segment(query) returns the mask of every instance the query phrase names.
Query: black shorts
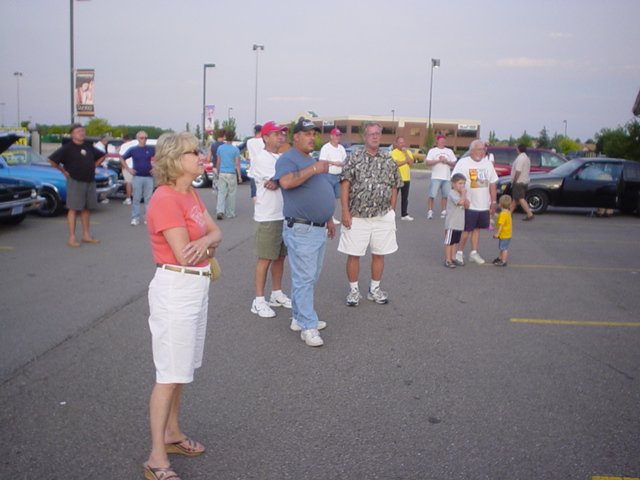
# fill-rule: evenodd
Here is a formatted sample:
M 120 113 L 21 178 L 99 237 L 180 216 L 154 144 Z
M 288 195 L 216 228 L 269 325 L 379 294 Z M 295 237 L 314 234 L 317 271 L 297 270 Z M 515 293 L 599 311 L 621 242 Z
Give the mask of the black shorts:
M 482 211 L 466 209 L 465 212 L 465 224 L 464 231 L 471 232 L 476 229 L 485 229 L 489 228 L 490 224 L 490 210 L 482 210 Z
M 462 231 L 458 230 L 454 230 L 448 229 L 446 230 L 445 231 L 445 245 L 455 245 L 459 243 L 461 238 Z
M 520 199 L 524 199 L 527 191 L 528 185 L 529 184 L 521 183 L 514 183 L 512 186 L 512 196 L 514 201 L 516 201 Z

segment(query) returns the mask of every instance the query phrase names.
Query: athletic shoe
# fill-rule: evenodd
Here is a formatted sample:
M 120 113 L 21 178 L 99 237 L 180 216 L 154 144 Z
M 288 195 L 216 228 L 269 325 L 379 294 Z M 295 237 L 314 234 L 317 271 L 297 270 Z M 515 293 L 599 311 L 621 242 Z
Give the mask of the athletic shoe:
M 446 218 L 447 212 L 446 214 L 446 210 L 443 210 L 441 213 L 440 219 L 441 218 L 443 219 Z
M 471 252 L 469 256 L 469 259 L 474 262 L 478 264 L 484 264 L 485 262 L 485 260 L 476 252 Z
M 290 309 L 292 308 L 291 301 L 291 300 L 286 294 L 282 293 L 276 298 L 272 295 L 269 302 L 269 306 L 274 307 L 282 307 Z
M 373 291 L 369 290 L 368 293 L 367 298 L 370 300 L 374 301 L 379 304 L 386 304 L 388 301 L 388 296 L 387 292 L 382 291 L 379 287 L 376 287 Z
M 251 309 L 251 313 L 256 314 L 264 318 L 270 318 L 275 316 L 276 314 L 266 301 L 258 302 L 254 299 L 252 303 Z
M 456 266 L 453 262 L 445 261 L 444 264 L 445 267 L 448 268 L 453 269 L 451 268 L 456 268 Z
M 401 217 L 401 220 L 408 221 L 409 221 L 409 222 L 414 220 L 414 218 L 409 215 L 404 215 L 406 216 Z
M 139 224 L 139 220 L 137 219 L 132 219 L 130 223 L 131 226 L 138 226 Z
M 462 251 L 457 251 L 455 257 L 455 261 L 459 263 L 456 264 L 459 266 L 463 266 L 464 264 L 464 256 Z
M 427 214 L 427 219 L 432 219 L 433 217 L 433 211 L 431 210 L 429 210 Z
M 461 262 L 456 259 L 454 259 L 450 262 L 454 265 L 457 266 L 464 266 L 464 262 Z
M 123 201 L 123 205 L 131 205 L 132 203 L 132 202 L 131 198 L 127 198 Z
M 107 204 L 109 203 L 109 199 L 107 198 L 104 199 L 100 201 L 102 202 L 99 203 L 103 204 Z
M 494 264 L 494 265 L 498 267 L 507 267 L 507 262 L 504 262 L 500 261 Z
M 223 220 L 224 216 L 223 213 L 218 213 L 217 216 L 217 220 Z
M 348 295 L 346 300 L 346 304 L 349 306 L 358 306 L 359 304 L 359 300 L 363 297 L 360 293 L 359 289 L 355 288 L 351 289 Z
M 499 257 L 498 257 L 496 257 L 492 262 L 494 265 L 502 261 L 501 260 Z
M 292 317 L 291 320 L 290 329 L 294 331 L 300 331 L 302 330 L 298 323 L 296 319 Z M 318 320 L 317 329 L 317 330 L 321 330 L 325 328 L 326 328 L 327 324 L 325 321 Z
M 322 346 L 324 342 L 323 341 L 317 329 L 310 329 L 301 331 L 301 339 L 309 346 L 315 347 Z

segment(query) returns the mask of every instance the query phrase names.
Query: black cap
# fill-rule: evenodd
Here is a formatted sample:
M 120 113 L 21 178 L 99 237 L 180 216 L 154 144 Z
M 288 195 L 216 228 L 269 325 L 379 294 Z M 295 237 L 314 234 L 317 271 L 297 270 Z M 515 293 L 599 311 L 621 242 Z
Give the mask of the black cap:
M 79 128 L 83 128 L 85 127 L 81 124 L 79 123 L 75 123 L 71 125 L 70 133 L 71 131 L 72 133 L 75 129 Z
M 294 134 L 298 133 L 302 131 L 307 131 L 314 130 L 320 133 L 320 128 L 315 125 L 312 121 L 308 120 L 303 117 L 300 117 L 294 127 L 293 132 Z
M 258 124 L 254 126 L 254 133 L 258 133 L 261 132 L 262 127 L 263 126 Z

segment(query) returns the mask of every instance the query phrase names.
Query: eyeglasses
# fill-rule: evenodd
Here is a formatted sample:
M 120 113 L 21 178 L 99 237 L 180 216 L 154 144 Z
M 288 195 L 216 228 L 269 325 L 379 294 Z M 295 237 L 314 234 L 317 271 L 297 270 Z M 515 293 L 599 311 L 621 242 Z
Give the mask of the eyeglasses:
M 198 157 L 202 154 L 200 150 L 196 148 L 197 149 L 195 149 L 191 151 L 183 152 L 182 155 L 191 154 L 193 154 L 197 156 Z

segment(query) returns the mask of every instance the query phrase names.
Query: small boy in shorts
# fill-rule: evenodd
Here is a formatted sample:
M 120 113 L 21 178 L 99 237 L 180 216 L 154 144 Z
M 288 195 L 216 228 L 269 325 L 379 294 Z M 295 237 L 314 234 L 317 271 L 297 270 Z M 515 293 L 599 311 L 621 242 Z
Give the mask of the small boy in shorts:
M 465 223 L 465 208 L 469 207 L 469 202 L 466 198 L 466 177 L 460 173 L 455 173 L 451 179 L 451 189 L 448 195 L 447 201 L 445 223 L 445 259 L 444 266 L 447 268 L 453 268 L 464 264 L 455 259 L 457 248 Z
M 501 211 L 498 216 L 496 226 L 497 224 L 497 229 L 493 237 L 499 239 L 499 255 L 493 262 L 494 265 L 500 267 L 507 267 L 508 248 L 512 235 L 512 220 L 510 208 L 512 203 L 512 198 L 508 195 L 503 195 L 499 201 L 499 206 L 501 207 Z

